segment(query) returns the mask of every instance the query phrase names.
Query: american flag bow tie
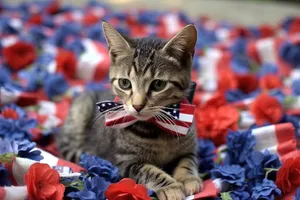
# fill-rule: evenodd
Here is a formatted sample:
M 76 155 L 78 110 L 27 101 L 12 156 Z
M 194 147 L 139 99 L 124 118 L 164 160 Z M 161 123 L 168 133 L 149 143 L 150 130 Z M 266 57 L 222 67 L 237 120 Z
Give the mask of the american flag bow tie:
M 161 111 L 167 117 L 161 118 L 163 117 L 153 117 L 147 120 L 147 121 L 152 123 L 164 130 L 170 133 L 183 136 L 187 134 L 191 125 L 192 125 L 194 114 L 195 106 L 185 102 L 188 102 L 184 100 L 184 103 L 177 104 L 173 104 L 169 106 Z M 139 120 L 134 117 L 128 114 L 128 112 L 123 109 L 120 109 L 122 105 L 121 103 L 110 101 L 97 102 L 98 109 L 101 113 L 105 113 L 105 126 L 113 128 L 124 128 L 129 126 L 133 124 Z

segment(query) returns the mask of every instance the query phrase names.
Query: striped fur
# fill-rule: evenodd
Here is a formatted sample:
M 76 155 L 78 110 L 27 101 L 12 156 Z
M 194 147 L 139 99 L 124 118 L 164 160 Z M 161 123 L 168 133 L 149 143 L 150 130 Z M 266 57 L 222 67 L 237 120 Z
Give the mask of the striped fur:
M 61 153 L 67 159 L 78 162 L 79 157 L 82 152 L 99 156 L 110 161 L 119 168 L 122 176 L 131 178 L 157 192 L 159 200 L 182 200 L 185 196 L 199 192 L 202 186 L 197 170 L 196 145 L 196 137 L 193 127 L 185 137 L 179 137 L 165 132 L 152 124 L 147 123 L 141 120 L 129 127 L 121 130 L 112 129 L 104 127 L 104 116 L 100 117 L 95 103 L 99 101 L 108 100 L 118 95 L 130 113 L 133 105 L 142 103 L 144 107 L 140 114 L 153 114 L 153 106 L 165 106 L 172 103 L 177 103 L 184 99 L 189 86 L 193 51 L 196 40 L 196 29 L 192 26 L 187 26 L 169 42 L 158 39 L 147 38 L 141 39 L 129 39 L 122 36 L 108 24 L 104 23 L 103 27 L 109 47 L 112 63 L 110 71 L 110 79 L 112 83 L 112 92 L 91 92 L 82 94 L 73 101 L 66 121 L 57 137 L 57 142 Z M 160 92 L 151 91 L 151 83 L 157 78 L 168 82 L 166 88 Z M 131 80 L 132 86 L 131 90 L 124 90 L 118 86 L 118 81 L 121 77 Z

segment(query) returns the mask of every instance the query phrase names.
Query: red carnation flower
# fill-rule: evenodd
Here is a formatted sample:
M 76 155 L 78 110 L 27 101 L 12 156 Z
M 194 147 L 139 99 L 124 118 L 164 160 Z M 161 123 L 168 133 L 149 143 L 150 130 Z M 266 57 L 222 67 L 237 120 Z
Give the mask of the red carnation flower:
M 231 72 L 225 71 L 219 75 L 218 86 L 218 90 L 221 92 L 225 92 L 229 89 L 232 89 L 237 88 L 237 83 L 236 76 Z
M 276 184 L 284 193 L 288 193 L 292 192 L 296 190 L 296 188 L 300 186 L 300 156 L 296 157 L 287 159 L 283 166 L 280 168 L 277 174 L 276 180 Z
M 30 44 L 23 42 L 19 41 L 12 45 L 5 47 L 2 49 L 2 53 L 6 62 L 8 65 L 10 67 L 15 70 L 19 70 L 34 62 L 34 61 L 36 58 L 36 52 L 34 46 Z
M 224 94 L 219 92 L 216 93 L 206 102 L 205 103 L 203 106 L 204 107 L 218 107 L 222 106 L 226 104 L 226 99 Z
M 52 170 L 48 164 L 34 163 L 36 164 L 31 165 L 27 173 L 25 174 L 24 179 L 27 186 L 28 194 L 30 200 L 62 200 L 64 195 L 65 187 L 63 184 L 60 184 L 60 177 L 57 171 L 53 169 Z
M 14 110 L 10 108 L 7 108 L 1 112 L 1 116 L 2 116 L 7 119 L 10 119 L 8 118 L 16 120 L 20 118 L 19 117 L 18 113 Z
M 272 74 L 268 74 L 264 76 L 260 79 L 260 85 L 261 89 L 268 90 L 269 90 L 282 87 L 282 83 L 281 78 L 276 75 Z
M 261 94 L 261 95 L 257 97 L 255 101 L 251 104 L 250 109 L 250 111 L 255 118 L 257 126 L 258 125 L 262 125 L 266 123 L 270 123 L 274 124 L 279 122 L 281 119 L 283 115 L 283 109 L 279 101 L 274 97 L 270 96 L 266 94 Z
M 237 109 L 233 107 L 229 106 L 224 106 L 216 107 L 210 106 L 212 107 L 198 108 L 198 109 L 195 113 L 196 124 L 197 132 L 198 137 L 207 139 L 211 139 L 217 146 L 225 143 L 226 141 L 226 137 L 228 133 L 229 128 L 230 129 L 235 131 L 238 127 L 239 113 Z
M 237 87 L 243 92 L 247 94 L 257 89 L 258 87 L 258 80 L 255 75 L 250 74 L 247 74 L 243 75 L 238 75 L 236 76 L 237 82 Z
M 71 78 L 75 78 L 76 72 L 76 58 L 73 52 L 63 49 L 59 49 L 59 51 L 56 58 L 57 66 L 57 71 L 63 73 L 66 77 Z
M 134 180 L 127 178 L 125 178 L 120 181 L 120 182 L 112 184 L 109 185 L 105 193 L 105 197 L 106 196 L 108 200 L 151 200 L 151 199 L 148 195 L 147 189 L 142 185 L 140 184 L 136 184 Z

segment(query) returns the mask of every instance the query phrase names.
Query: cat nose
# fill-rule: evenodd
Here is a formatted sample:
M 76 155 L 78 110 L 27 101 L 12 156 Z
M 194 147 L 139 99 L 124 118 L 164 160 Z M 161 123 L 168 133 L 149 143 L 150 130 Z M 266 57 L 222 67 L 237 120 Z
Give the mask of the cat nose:
M 134 109 L 138 112 L 139 112 L 146 106 L 144 105 L 133 105 Z

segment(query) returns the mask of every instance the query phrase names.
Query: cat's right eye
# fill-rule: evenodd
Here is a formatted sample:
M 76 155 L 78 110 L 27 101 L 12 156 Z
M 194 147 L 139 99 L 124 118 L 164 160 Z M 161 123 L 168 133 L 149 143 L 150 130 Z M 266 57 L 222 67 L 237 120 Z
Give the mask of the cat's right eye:
M 128 79 L 119 79 L 118 82 L 120 88 L 124 90 L 127 90 L 131 89 L 132 86 L 130 80 Z

